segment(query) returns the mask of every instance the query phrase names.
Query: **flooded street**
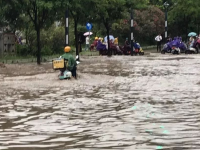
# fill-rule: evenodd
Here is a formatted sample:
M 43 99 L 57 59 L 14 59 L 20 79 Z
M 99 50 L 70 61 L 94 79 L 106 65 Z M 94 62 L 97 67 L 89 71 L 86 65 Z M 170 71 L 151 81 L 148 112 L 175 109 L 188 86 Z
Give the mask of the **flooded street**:
M 61 81 L 57 79 L 58 72 L 50 72 L 28 75 L 12 75 L 0 74 L 0 150 L 105 150 L 111 149 L 116 150 L 153 150 L 157 149 L 174 150 L 200 150 L 200 59 L 200 55 L 182 55 L 178 56 L 168 55 L 151 54 L 150 56 L 138 56 L 131 57 L 127 56 L 101 57 L 95 57 L 81 58 L 82 62 L 78 67 L 78 80 L 71 80 Z M 51 64 L 49 64 L 49 70 L 51 70 Z

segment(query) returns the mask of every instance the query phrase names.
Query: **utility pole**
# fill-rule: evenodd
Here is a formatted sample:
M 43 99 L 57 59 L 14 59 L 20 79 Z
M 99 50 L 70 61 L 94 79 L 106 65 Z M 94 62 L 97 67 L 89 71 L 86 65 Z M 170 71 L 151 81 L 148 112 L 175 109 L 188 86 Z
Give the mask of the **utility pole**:
M 65 23 L 66 27 L 65 25 L 65 46 L 69 46 L 69 14 L 68 7 L 65 13 L 66 22 Z
M 134 28 L 133 23 L 133 9 L 131 7 L 131 56 L 133 56 L 133 43 L 134 39 L 133 32 Z
M 167 41 L 167 29 L 168 31 L 167 22 L 167 13 L 169 4 L 166 2 L 162 5 L 164 5 L 165 11 L 165 41 Z

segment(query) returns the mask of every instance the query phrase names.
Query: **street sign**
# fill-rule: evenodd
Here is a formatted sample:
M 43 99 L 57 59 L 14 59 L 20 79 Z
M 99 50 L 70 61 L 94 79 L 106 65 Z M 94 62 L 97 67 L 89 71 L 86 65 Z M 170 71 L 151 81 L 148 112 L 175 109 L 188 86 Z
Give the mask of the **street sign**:
M 92 24 L 88 23 L 86 25 L 86 29 L 89 30 L 93 29 L 92 28 Z

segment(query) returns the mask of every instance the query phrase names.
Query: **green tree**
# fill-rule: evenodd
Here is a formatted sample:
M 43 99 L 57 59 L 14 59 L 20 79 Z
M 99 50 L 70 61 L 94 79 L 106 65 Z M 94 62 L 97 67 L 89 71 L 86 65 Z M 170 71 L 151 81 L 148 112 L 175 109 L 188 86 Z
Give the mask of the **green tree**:
M 0 28 L 4 26 L 5 24 L 5 18 L 4 13 L 5 9 L 4 2 L 3 0 L 0 0 Z
M 193 31 L 199 32 L 199 28 L 200 22 L 198 18 L 200 18 L 200 13 L 199 15 L 200 7 L 200 1 L 190 0 L 172 0 L 172 3 L 171 8 L 169 12 L 169 20 L 171 23 L 171 28 L 177 28 L 177 31 L 181 32 L 183 32 L 178 34 L 184 34 L 187 39 L 187 36 L 188 32 Z
M 42 28 L 46 28 L 48 27 L 55 21 L 56 17 L 57 10 L 56 7 L 60 5 L 61 5 L 60 1 L 52 0 L 16 0 L 14 1 L 4 1 L 4 2 L 8 8 L 12 8 L 7 10 L 6 9 L 8 16 L 5 18 L 12 20 L 18 20 L 18 19 L 22 14 L 24 17 L 28 17 L 30 22 L 32 22 L 37 35 L 37 64 L 40 64 L 41 62 L 41 50 L 40 37 L 40 33 Z M 12 12 L 14 8 L 15 12 L 14 10 L 15 13 Z M 12 16 L 8 14 L 12 14 L 13 18 Z M 11 20 L 10 23 L 12 23 Z
M 1 25 L 2 27 L 6 26 L 10 25 L 9 26 L 11 30 L 11 32 L 15 33 L 16 30 L 20 28 L 23 28 L 23 18 L 24 20 L 23 15 L 20 14 L 20 12 L 17 7 L 13 7 L 13 1 L 8 1 L 0 0 L 0 7 L 1 7 L 0 11 L 1 21 L 0 19 Z
M 68 1 L 64 0 L 60 0 L 62 4 L 60 8 L 59 15 L 60 19 L 63 20 L 64 23 L 65 21 L 64 15 L 66 10 L 70 11 L 69 12 L 69 18 L 70 18 L 74 21 L 69 23 L 73 23 L 74 29 L 75 45 L 77 51 L 78 49 L 78 25 L 80 25 L 80 24 L 85 26 L 86 22 L 88 21 L 90 17 L 90 13 L 95 10 L 92 8 L 93 0 L 86 0 L 88 1 L 82 0 L 72 0 Z
M 149 5 L 153 5 L 159 7 L 159 8 L 163 8 L 163 4 L 166 2 L 170 4 L 171 6 L 173 2 L 171 1 L 173 0 L 149 0 L 148 4 L 149 2 Z
M 159 33 L 163 33 L 164 31 L 164 12 L 157 7 L 151 5 L 144 9 L 142 9 L 134 10 L 134 35 L 136 40 L 139 41 L 140 41 L 141 44 L 153 44 L 154 40 L 154 36 Z M 128 11 L 124 14 L 124 18 L 122 19 L 121 19 L 115 23 L 114 22 L 112 28 L 115 32 L 115 34 L 125 39 L 130 32 L 130 25 L 129 21 L 128 21 L 130 17 L 130 13 Z
M 93 0 L 94 5 L 96 10 L 94 15 L 93 18 L 95 18 L 95 21 L 103 23 L 106 29 L 108 45 L 108 55 L 111 55 L 110 50 L 110 45 L 109 41 L 110 29 L 113 23 L 118 19 L 122 18 L 123 14 L 123 11 L 125 8 L 126 1 L 124 0 L 100 0 L 102 1 L 97 0 Z
M 114 23 L 120 19 L 122 19 L 126 13 L 127 11 L 130 15 L 130 11 L 133 7 L 133 9 L 140 9 L 145 7 L 148 1 L 146 0 L 139 0 L 141 1 L 135 0 L 104 0 L 98 1 L 100 0 L 94 0 L 94 4 L 96 11 L 95 11 L 96 13 L 94 17 L 95 17 L 96 21 L 102 22 L 104 25 L 106 29 L 107 33 L 108 40 L 109 42 L 109 38 L 110 30 Z M 109 48 L 110 46 L 108 41 L 108 55 L 110 55 L 110 51 Z

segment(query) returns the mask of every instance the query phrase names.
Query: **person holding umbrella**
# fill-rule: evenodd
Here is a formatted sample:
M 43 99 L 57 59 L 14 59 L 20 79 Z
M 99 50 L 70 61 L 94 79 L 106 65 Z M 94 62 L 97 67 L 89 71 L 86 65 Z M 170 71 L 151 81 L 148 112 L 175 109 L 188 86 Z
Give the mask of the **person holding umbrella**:
M 87 32 L 82 35 L 86 36 L 86 42 L 85 51 L 89 49 L 90 45 L 90 36 L 94 33 L 91 32 Z
M 89 48 L 89 42 L 90 44 L 89 40 L 90 40 L 88 35 L 87 37 L 86 35 L 86 45 L 85 50 L 86 52 Z
M 198 35 L 194 32 L 190 32 L 188 35 L 189 37 Z

